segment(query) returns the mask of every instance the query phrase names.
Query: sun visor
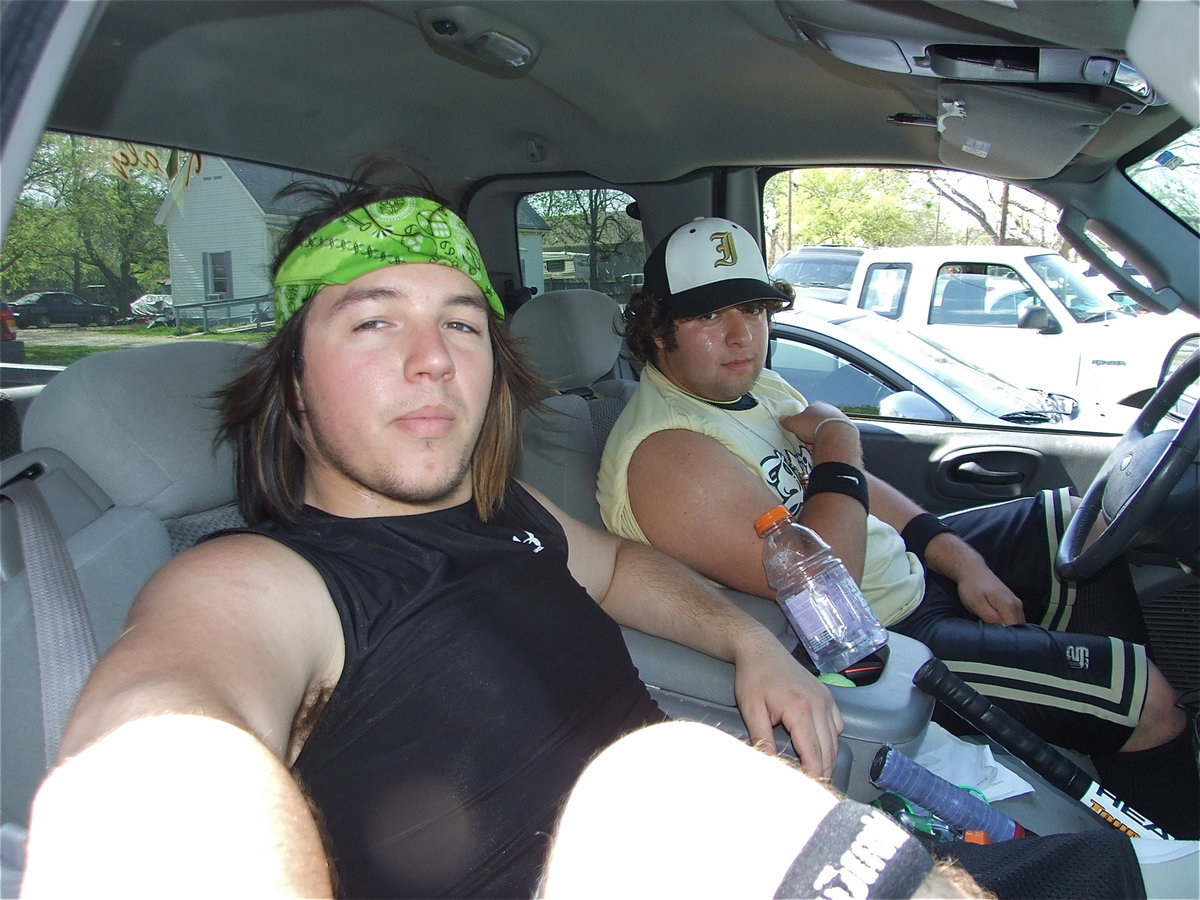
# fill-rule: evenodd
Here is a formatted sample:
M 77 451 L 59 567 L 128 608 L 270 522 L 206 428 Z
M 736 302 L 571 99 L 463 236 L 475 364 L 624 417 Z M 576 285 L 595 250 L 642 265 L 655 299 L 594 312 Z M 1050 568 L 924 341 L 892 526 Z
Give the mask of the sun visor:
M 948 165 L 981 174 L 1003 178 L 1036 179 L 1053 176 L 1060 171 L 1082 150 L 1112 113 L 1111 109 L 1062 95 L 1054 95 L 1027 89 L 944 81 L 939 87 L 938 129 L 940 133 L 939 158 Z

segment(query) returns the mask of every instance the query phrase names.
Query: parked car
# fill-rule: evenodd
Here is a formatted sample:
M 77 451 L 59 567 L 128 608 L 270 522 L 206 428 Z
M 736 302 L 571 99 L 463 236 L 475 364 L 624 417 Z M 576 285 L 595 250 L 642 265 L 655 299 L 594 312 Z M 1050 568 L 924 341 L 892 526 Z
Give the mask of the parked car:
M 0 303 L 0 340 L 7 341 L 13 341 L 17 340 L 17 324 L 12 309 L 7 302 Z
M 834 303 L 845 303 L 860 259 L 864 251 L 860 248 L 831 245 L 797 247 L 788 251 L 775 262 L 769 273 L 771 278 L 787 281 L 793 286 L 798 304 L 811 299 Z
M 1091 0 L 1051 3 L 726 2 L 509 0 L 437 7 L 421 0 L 337 4 L 293 0 L 157 3 L 111 1 L 106 3 L 7 3 L 4 8 L 5 106 L 1 200 L 6 230 L 35 149 L 45 133 L 136 142 L 138 173 L 184 201 L 199 197 L 214 170 L 185 163 L 223 157 L 267 163 L 304 175 L 346 178 L 368 154 L 399 156 L 421 169 L 475 231 L 491 279 L 512 313 L 542 270 L 539 235 L 518 230 L 518 203 L 550 194 L 591 201 L 622 195 L 606 206 L 540 205 L 581 228 L 566 243 L 585 249 L 594 272 L 632 273 L 640 262 L 612 252 L 612 241 L 645 249 L 694 216 L 729 216 L 762 238 L 765 181 L 785 168 L 850 165 L 918 166 L 987 175 L 1029 190 L 1060 208 L 1063 233 L 1082 243 L 1088 222 L 1125 255 L 1154 262 L 1156 284 L 1193 315 L 1200 309 L 1200 234 L 1172 197 L 1196 201 L 1188 169 L 1154 163 L 1162 153 L 1197 163 L 1194 4 Z M 105 369 L 107 387 L 76 404 L 78 420 L 59 422 L 37 412 L 73 386 L 70 366 L 41 392 L 26 420 L 40 441 L 0 467 L 0 481 L 23 475 L 52 478 L 65 539 L 89 577 L 81 578 L 101 653 L 117 638 L 133 595 L 185 536 L 229 511 L 233 498 L 231 461 L 213 451 L 213 421 L 163 434 L 181 410 L 209 410 L 217 372 L 195 348 L 217 346 L 231 362 L 236 348 L 163 335 L 171 363 L 148 374 L 138 363 L 163 345 L 83 359 Z M 1036 424 L 980 422 L 859 416 L 866 466 L 935 513 L 1066 487 L 1113 497 L 1108 476 L 1131 454 L 1161 453 L 1186 423 L 1166 414 L 1126 437 Z M 1180 692 L 1200 688 L 1200 553 L 1195 446 L 1180 441 L 1169 474 L 1150 461 L 1136 480 L 1153 482 L 1133 520 L 1122 510 L 1107 545 L 1128 560 L 1154 660 Z M 36 646 L 30 636 L 18 534 L 6 503 L 0 536 L 5 620 L 0 802 L 8 854 L 46 765 Z M 877 683 L 832 689 L 846 723 L 836 784 L 861 801 L 876 796 L 864 773 L 882 743 L 913 749 L 929 729 L 932 699 L 911 686 L 916 643 L 896 639 Z M 729 665 L 630 629 L 624 635 L 636 665 L 668 714 L 713 722 L 744 735 Z M 1108 828 L 1088 810 L 1022 769 L 1038 790 L 994 804 L 1038 834 Z M 558 487 L 533 466 L 527 478 L 561 505 L 594 503 L 594 474 L 582 468 L 596 438 L 590 431 Z M 229 272 L 239 272 L 244 233 L 217 208 L 210 245 L 169 248 L 181 266 L 231 253 Z M 1071 322 L 1090 335 L 1137 321 L 1078 321 L 1026 273 L 1026 285 L 1065 332 Z M 1026 329 L 1037 351 L 1005 350 L 1030 375 L 1058 360 L 1053 334 Z M 774 603 L 730 593 L 786 640 L 788 632 Z M 1165 348 L 1131 342 L 1124 368 L 1162 365 Z M 986 368 L 1002 328 L 961 354 Z M 1089 362 L 1068 383 L 1082 391 L 1110 373 Z M 452 859 L 460 847 L 431 839 L 433 865 Z M 551 417 L 549 422 L 590 427 L 584 397 L 561 394 L 585 407 L 582 418 Z M 1195 877 L 1157 895 L 1200 897 Z M 1144 170 L 1180 189 L 1175 195 L 1129 173 Z M 885 265 L 902 277 L 912 256 Z M 159 459 L 188 459 L 180 472 Z M 187 877 L 221 871 L 205 864 Z
M 1083 407 L 1071 396 L 1015 386 L 961 360 L 945 350 L 872 313 L 847 309 L 834 316 L 815 316 L 800 309 L 779 314 L 773 327 L 770 365 L 810 401 L 827 401 L 853 416 L 876 416 L 977 424 L 1041 426 L 1122 433 L 1132 421 L 1137 411 L 1124 407 Z
M 116 317 L 116 311 L 110 306 L 88 302 L 71 293 L 63 292 L 39 292 L 25 295 L 12 304 L 16 321 L 23 327 L 46 328 L 53 324 L 99 325 L 103 326 L 112 324 Z
M 1042 247 L 972 246 L 877 248 L 864 253 L 850 293 L 849 304 L 897 321 L 914 333 L 928 338 L 1013 384 L 1064 393 L 1093 404 L 1127 401 L 1139 406 L 1156 383 L 1166 358 L 1180 339 L 1197 331 L 1197 321 L 1191 314 L 1134 316 L 1110 296 L 1094 292 L 1077 269 L 1058 254 Z
M 6 301 L 0 304 L 0 362 L 16 364 L 24 363 L 26 358 L 24 342 L 19 339 L 14 315 L 10 306 Z M 0 386 L 8 386 L 10 378 L 4 377 Z

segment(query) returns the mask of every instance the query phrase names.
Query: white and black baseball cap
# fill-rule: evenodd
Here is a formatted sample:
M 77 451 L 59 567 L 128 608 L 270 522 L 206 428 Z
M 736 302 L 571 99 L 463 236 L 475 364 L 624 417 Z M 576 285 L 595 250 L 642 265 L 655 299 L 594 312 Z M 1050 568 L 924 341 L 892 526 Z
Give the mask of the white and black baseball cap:
M 789 297 L 771 285 L 762 254 L 754 238 L 735 222 L 721 218 L 700 218 L 677 228 L 654 248 L 644 266 L 644 290 L 651 292 L 663 300 L 676 318 L 687 318 L 699 316 L 731 306 L 759 300 L 789 301 Z

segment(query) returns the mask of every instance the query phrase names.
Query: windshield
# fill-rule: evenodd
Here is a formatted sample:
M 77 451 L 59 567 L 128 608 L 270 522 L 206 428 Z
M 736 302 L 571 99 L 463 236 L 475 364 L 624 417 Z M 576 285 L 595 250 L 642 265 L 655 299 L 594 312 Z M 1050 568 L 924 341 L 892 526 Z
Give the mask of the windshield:
M 867 336 L 981 408 L 999 417 L 1008 417 L 1017 414 L 1033 414 L 1027 421 L 1060 421 L 1043 394 L 1014 386 L 958 358 L 941 347 L 899 327 L 889 320 L 873 315 L 842 322 L 842 326 Z
M 818 255 L 814 254 L 796 258 L 783 257 L 770 272 L 773 278 L 785 280 L 794 285 L 831 287 L 849 290 L 859 260 L 835 255 Z
M 1193 129 L 1145 159 L 1129 167 L 1125 172 L 1136 185 L 1166 208 L 1193 231 L 1200 232 L 1200 129 Z
M 1117 302 L 1111 297 L 1094 290 L 1078 271 L 1057 254 L 1044 254 L 1030 257 L 1026 260 L 1035 273 L 1058 298 L 1077 322 L 1084 323 L 1102 321 L 1119 316 L 1136 315 L 1133 311 Z

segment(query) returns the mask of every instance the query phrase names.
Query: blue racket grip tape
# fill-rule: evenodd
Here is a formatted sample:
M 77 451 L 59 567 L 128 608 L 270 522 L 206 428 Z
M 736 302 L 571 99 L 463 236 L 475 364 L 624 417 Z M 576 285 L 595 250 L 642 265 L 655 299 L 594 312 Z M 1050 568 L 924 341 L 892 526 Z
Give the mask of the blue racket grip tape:
M 876 754 L 870 770 L 870 779 L 877 788 L 898 794 L 924 807 L 960 831 L 976 830 L 986 832 L 993 842 L 1007 841 L 1024 834 L 1024 830 L 1014 820 L 964 789 L 952 784 L 906 756 L 891 745 L 884 745 Z

